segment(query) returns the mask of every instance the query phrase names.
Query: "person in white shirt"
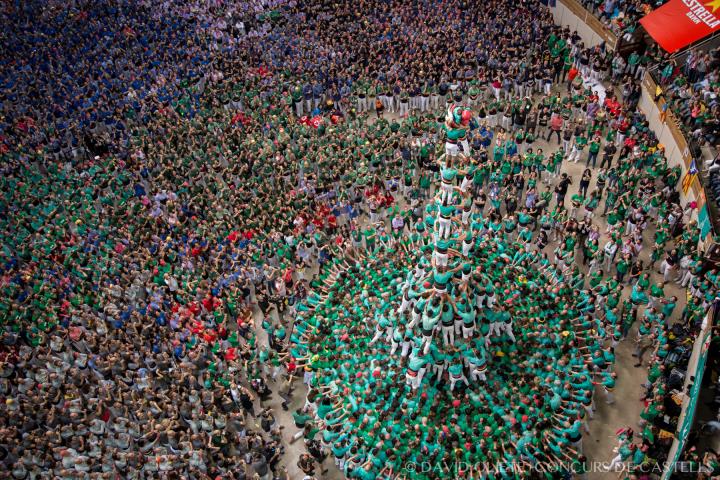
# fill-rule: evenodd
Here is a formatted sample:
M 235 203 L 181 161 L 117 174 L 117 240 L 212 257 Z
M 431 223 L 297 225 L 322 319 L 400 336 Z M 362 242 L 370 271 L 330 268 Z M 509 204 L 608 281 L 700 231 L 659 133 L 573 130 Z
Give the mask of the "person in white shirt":
M 614 262 L 615 256 L 618 248 L 617 244 L 615 240 L 611 238 L 605 245 L 603 251 L 604 249 L 605 261 L 605 270 L 609 271 L 613 262 Z

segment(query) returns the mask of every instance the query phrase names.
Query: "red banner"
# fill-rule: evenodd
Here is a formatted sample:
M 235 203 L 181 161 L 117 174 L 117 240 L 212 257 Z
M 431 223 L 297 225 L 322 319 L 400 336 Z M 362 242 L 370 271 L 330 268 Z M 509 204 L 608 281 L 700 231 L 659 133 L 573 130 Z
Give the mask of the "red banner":
M 642 18 L 640 22 L 657 43 L 668 52 L 672 53 L 712 33 L 720 28 L 720 0 L 671 0 L 671 1 Z

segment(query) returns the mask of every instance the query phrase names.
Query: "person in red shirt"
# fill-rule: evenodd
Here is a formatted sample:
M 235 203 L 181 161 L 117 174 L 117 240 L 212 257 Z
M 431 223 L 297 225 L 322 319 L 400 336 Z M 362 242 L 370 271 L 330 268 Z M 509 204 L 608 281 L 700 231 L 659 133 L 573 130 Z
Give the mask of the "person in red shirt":
M 297 366 L 293 358 L 290 358 L 286 365 L 286 369 L 287 371 L 289 376 L 293 376 L 297 368 Z
M 383 198 L 383 202 L 386 208 L 388 208 L 392 206 L 394 202 L 394 197 L 388 192 Z
M 338 226 L 337 223 L 337 218 L 331 213 L 330 213 L 327 218 L 327 222 L 328 228 L 332 234 L 335 232 Z
M 204 307 L 206 311 L 210 312 L 215 310 L 220 304 L 220 300 L 208 294 L 202 301 L 203 307 Z
M 553 133 L 556 134 L 558 144 L 560 144 L 561 140 L 560 134 L 562 130 L 564 122 L 562 117 L 558 111 L 552 114 L 550 121 L 550 129 L 547 136 L 546 141 L 549 142 Z
M 617 123 L 616 144 L 620 145 L 624 144 L 624 140 L 628 129 L 629 129 L 629 122 L 624 118 Z
M 579 73 L 579 70 L 573 65 L 569 71 L 568 74 L 568 88 L 570 88 L 570 86 L 575 78 Z

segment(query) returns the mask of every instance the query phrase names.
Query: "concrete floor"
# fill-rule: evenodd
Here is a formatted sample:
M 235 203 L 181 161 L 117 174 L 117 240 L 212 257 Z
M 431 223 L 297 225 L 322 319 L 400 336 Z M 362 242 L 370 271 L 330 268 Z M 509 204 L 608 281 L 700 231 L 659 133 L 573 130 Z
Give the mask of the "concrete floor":
M 612 451 L 617 445 L 615 432 L 621 428 L 630 426 L 636 429 L 640 413 L 644 406 L 640 398 L 642 391 L 641 385 L 647 378 L 647 362 L 640 368 L 633 367 L 637 360 L 632 355 L 637 325 L 635 325 L 626 339 L 619 344 L 616 351 L 616 363 L 617 381 L 615 393 L 616 403 L 612 405 L 606 404 L 604 394 L 600 389 L 596 392 L 595 399 L 597 409 L 594 420 L 590 421 L 590 434 L 585 436 L 583 443 L 583 450 L 588 459 L 589 479 L 594 480 L 617 478 L 616 474 L 607 472 L 602 466 L 608 464 L 614 455 Z M 286 466 L 291 479 L 303 479 L 304 474 L 296 465 L 299 455 L 305 451 L 303 439 L 291 443 L 291 438 L 297 431 L 290 413 L 304 404 L 306 389 L 300 380 L 295 380 L 293 400 L 288 411 L 283 411 L 280 405 L 282 401 L 277 394 L 279 384 L 271 384 L 273 395 L 270 401 L 264 403 L 263 406 L 272 408 L 279 424 L 285 426 L 283 433 L 285 449 L 281 464 Z M 583 163 L 570 163 L 564 162 L 562 171 L 567 173 L 573 180 L 567 199 L 577 192 L 580 177 L 585 168 Z M 672 321 L 676 321 L 685 305 L 685 293 L 675 283 L 666 285 L 665 290 L 668 296 L 675 295 L 679 300 Z M 333 460 L 327 459 L 323 467 L 329 470 L 322 474 L 316 469 L 316 477 L 324 479 L 340 479 L 345 476 L 335 467 Z M 639 257 L 648 265 L 653 238 L 654 228 L 649 228 L 644 232 L 645 248 Z M 542 139 L 534 144 L 535 149 L 542 148 L 547 157 L 557 150 L 558 145 L 553 142 L 549 144 Z M 267 340 L 265 333 L 259 326 L 261 318 L 256 321 L 259 345 L 267 345 Z M 603 233 L 606 227 L 605 219 L 598 215 L 593 219 Z M 651 281 L 656 282 L 662 279 L 656 270 L 651 273 Z M 556 244 L 552 242 L 546 249 L 550 252 L 555 248 Z M 629 295 L 631 289 L 627 286 L 624 290 L 624 297 Z M 600 240 L 601 247 L 607 239 L 604 233 Z M 593 190 L 596 181 L 593 177 L 589 191 Z M 641 308 L 638 317 L 643 313 Z M 598 172 L 595 168 L 593 174 Z

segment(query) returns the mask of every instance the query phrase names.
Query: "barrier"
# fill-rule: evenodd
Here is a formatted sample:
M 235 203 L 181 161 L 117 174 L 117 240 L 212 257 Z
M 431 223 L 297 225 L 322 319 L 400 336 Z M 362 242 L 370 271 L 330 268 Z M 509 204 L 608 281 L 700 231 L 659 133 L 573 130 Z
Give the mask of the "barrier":
M 714 306 L 709 309 L 702 324 L 701 330 L 695 342 L 692 354 L 688 364 L 687 373 L 683 390 L 688 392 L 684 397 L 681 411 L 678 421 L 678 427 L 675 433 L 675 438 L 670 450 L 663 474 L 662 480 L 669 480 L 674 472 L 686 443 L 688 436 L 693 425 L 703 376 L 707 360 L 710 343 L 712 336 L 712 329 L 716 316 L 720 310 L 720 303 L 716 302 Z
M 639 106 L 645 115 L 649 123 L 649 128 L 655 132 L 659 140 L 665 147 L 666 156 L 670 165 L 680 165 L 683 170 L 683 177 L 689 170 L 692 158 L 688 144 L 679 126 L 680 122 L 669 108 L 664 110 L 665 102 L 662 97 L 656 100 L 658 86 L 650 74 L 646 74 L 643 80 L 641 96 Z M 705 199 L 702 187 L 697 177 L 695 176 L 687 193 L 681 191 L 681 197 L 684 202 L 695 200 L 698 204 L 698 212 L 705 203 Z

